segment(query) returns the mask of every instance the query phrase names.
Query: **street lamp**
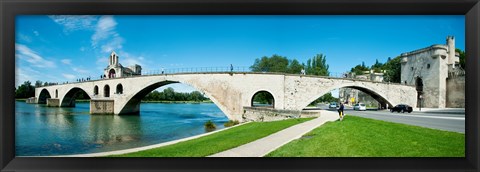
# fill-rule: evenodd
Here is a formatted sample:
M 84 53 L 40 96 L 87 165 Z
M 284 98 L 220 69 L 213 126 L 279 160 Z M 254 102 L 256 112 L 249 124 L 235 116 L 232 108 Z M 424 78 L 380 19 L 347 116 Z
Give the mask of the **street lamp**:
M 421 111 L 422 104 L 422 100 L 423 96 L 421 95 L 419 96 L 420 102 L 420 106 L 419 111 Z

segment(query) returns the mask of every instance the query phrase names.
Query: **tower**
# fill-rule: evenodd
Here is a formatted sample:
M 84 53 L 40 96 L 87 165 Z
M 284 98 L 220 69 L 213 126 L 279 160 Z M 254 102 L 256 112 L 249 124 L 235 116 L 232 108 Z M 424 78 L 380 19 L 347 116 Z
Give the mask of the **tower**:
M 112 52 L 109 59 L 110 59 L 109 61 L 109 65 L 118 66 L 118 56 L 113 50 Z

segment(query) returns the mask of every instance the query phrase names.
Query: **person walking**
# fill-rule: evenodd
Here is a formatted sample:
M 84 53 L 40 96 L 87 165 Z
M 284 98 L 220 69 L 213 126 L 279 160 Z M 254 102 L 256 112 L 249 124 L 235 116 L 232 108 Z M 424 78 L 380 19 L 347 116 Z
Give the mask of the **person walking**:
M 231 64 L 230 69 L 232 73 L 233 71 L 233 64 Z
M 344 106 L 343 102 L 341 102 L 338 110 L 340 118 L 340 121 L 342 121 L 344 116 Z

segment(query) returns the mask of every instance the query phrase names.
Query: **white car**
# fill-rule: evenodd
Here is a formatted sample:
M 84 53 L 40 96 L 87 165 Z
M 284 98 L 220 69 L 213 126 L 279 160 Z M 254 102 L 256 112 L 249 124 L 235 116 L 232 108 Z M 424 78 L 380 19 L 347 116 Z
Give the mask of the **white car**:
M 336 102 L 331 102 L 329 106 L 329 108 L 337 108 L 338 106 Z
M 353 109 L 356 110 L 362 111 L 366 111 L 366 105 L 362 103 L 359 103 L 355 104 Z

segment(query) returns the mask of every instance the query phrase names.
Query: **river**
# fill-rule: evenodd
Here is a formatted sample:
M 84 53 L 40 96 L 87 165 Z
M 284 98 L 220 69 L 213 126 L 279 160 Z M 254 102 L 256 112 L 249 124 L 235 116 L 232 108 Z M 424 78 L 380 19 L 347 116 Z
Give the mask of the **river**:
M 215 123 L 218 129 L 223 128 L 223 124 L 229 120 L 218 107 L 214 103 L 186 104 L 142 103 L 141 106 L 140 115 L 121 116 L 113 115 L 89 115 L 89 102 L 77 102 L 75 108 L 67 108 L 49 107 L 39 104 L 27 104 L 23 101 L 16 101 L 15 124 L 15 134 L 16 156 L 36 156 L 65 155 L 91 153 L 119 150 L 151 145 L 201 134 L 206 132 L 203 125 L 206 121 L 211 120 Z

